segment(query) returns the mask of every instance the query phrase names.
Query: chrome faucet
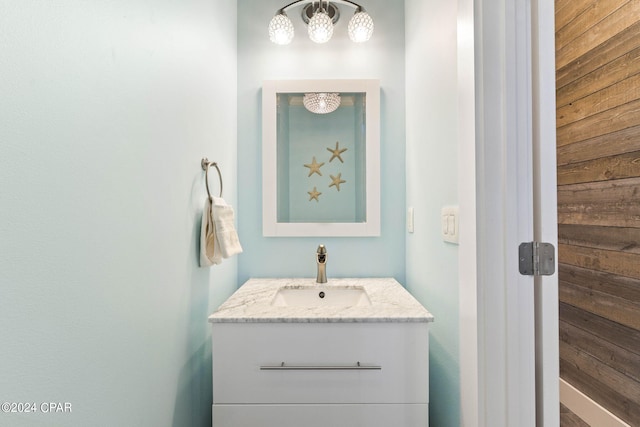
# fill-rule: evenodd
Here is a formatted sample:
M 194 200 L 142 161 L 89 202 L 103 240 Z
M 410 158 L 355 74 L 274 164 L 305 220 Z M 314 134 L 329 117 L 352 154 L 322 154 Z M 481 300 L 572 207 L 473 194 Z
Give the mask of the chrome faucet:
M 318 246 L 316 255 L 317 271 L 317 276 L 316 283 L 327 283 L 326 268 L 327 256 L 328 258 L 327 252 L 325 246 L 321 244 Z

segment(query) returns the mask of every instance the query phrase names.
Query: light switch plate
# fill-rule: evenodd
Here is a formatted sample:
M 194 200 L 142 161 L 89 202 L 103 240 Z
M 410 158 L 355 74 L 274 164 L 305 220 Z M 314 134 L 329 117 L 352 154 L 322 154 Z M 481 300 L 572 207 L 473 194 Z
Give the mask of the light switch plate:
M 414 208 L 410 206 L 407 210 L 407 231 L 410 233 L 414 233 Z
M 459 210 L 458 206 L 443 206 L 441 212 L 441 230 L 443 241 L 457 244 L 459 241 Z

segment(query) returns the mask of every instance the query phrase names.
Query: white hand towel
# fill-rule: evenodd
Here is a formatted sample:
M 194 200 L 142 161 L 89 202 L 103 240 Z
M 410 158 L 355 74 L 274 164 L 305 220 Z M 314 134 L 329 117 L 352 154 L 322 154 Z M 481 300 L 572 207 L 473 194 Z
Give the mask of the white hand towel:
M 228 205 L 223 199 L 213 197 L 213 218 L 215 225 L 215 240 L 217 244 L 216 248 L 219 252 L 223 259 L 243 252 L 234 224 L 234 212 L 232 207 Z
M 201 228 L 200 249 L 200 267 L 208 267 L 214 264 L 220 264 L 223 259 L 242 252 L 242 248 L 239 241 L 234 225 L 234 213 L 232 207 L 227 205 L 223 198 L 213 198 L 212 202 L 208 197 L 205 201 Z

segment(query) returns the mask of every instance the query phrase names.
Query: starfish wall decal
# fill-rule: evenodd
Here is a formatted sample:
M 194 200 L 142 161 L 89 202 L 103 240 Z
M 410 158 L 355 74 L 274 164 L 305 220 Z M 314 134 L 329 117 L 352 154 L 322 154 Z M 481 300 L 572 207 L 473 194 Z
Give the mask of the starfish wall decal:
M 340 184 L 345 183 L 346 181 L 341 179 L 341 173 L 340 173 L 335 177 L 332 175 L 330 175 L 332 182 L 329 186 L 330 187 L 335 186 L 339 192 L 340 190 Z
M 309 177 L 314 173 L 316 173 L 321 176 L 323 175 L 320 171 L 320 167 L 324 165 L 324 162 L 320 163 L 317 163 L 315 156 L 314 156 L 312 160 L 312 163 L 308 164 L 304 164 L 304 166 L 310 169 L 308 176 Z
M 319 202 L 319 198 L 318 198 L 322 193 L 317 191 L 315 185 L 312 191 L 308 191 L 308 193 L 310 196 L 309 202 L 310 201 L 314 199 L 317 201 L 315 202 Z
M 336 146 L 335 149 L 329 148 L 329 147 L 326 149 L 332 153 L 332 155 L 329 161 L 330 162 L 335 158 L 337 158 L 342 163 L 344 163 L 343 159 L 341 158 L 341 154 L 346 151 L 347 151 L 347 148 L 340 149 L 339 146 L 339 142 L 336 142 Z

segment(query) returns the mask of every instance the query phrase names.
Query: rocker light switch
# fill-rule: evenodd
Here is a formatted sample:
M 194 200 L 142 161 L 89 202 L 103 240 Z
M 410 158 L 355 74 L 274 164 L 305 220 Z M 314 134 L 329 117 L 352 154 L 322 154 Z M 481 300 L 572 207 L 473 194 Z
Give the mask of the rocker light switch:
M 455 243 L 457 244 L 459 240 L 458 237 L 458 229 L 459 217 L 458 206 L 444 206 L 441 211 L 442 237 L 445 242 Z
M 413 207 L 409 207 L 407 211 L 407 231 L 410 233 L 414 233 L 414 209 Z

